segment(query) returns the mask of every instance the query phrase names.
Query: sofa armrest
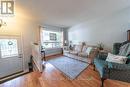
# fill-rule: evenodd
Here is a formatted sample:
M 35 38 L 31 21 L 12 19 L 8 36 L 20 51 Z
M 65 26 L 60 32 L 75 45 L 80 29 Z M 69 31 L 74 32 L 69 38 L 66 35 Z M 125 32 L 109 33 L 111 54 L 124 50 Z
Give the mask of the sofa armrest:
M 117 55 L 119 52 L 121 45 L 121 43 L 114 43 L 113 46 L 113 54 Z
M 98 52 L 98 48 L 97 50 L 96 48 L 92 50 L 88 56 L 89 58 L 93 59 L 97 56 Z
M 108 67 L 109 69 L 120 70 L 129 70 L 130 72 L 130 64 L 120 64 L 116 63 L 108 62 Z
M 94 60 L 94 64 L 99 73 L 101 78 L 107 78 L 108 76 L 109 69 L 108 68 L 108 64 L 107 63 L 109 62 L 99 59 L 100 58 L 95 58 Z
M 97 56 L 97 58 L 101 59 L 102 60 L 106 60 L 106 59 L 108 55 L 108 53 L 104 53 L 100 52 L 99 53 Z
M 127 64 L 129 64 L 130 66 L 130 55 L 129 55 L 127 60 L 126 63 Z

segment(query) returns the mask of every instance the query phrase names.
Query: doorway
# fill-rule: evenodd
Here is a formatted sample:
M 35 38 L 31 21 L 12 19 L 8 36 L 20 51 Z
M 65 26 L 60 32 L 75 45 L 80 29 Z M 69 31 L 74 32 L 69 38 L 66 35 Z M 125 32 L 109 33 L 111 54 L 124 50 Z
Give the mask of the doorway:
M 0 36 L 0 79 L 6 77 L 7 77 L 14 74 L 21 72 L 23 72 L 23 59 L 22 44 L 21 37 L 19 36 Z

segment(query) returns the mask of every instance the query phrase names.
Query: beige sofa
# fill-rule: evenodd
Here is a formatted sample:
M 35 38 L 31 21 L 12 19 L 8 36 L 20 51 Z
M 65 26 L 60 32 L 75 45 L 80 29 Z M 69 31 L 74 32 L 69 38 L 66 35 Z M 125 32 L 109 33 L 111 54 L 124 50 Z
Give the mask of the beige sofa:
M 76 59 L 81 61 L 86 62 L 91 64 L 93 60 L 97 54 L 98 52 L 98 48 L 96 46 L 86 45 L 74 45 L 73 48 L 73 50 L 64 50 L 63 55 L 68 57 Z

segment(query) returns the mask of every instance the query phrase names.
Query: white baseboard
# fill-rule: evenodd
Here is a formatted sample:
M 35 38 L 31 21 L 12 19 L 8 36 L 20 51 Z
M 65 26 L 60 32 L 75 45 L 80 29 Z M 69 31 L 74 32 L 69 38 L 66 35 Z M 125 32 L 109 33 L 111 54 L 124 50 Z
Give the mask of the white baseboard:
M 1 79 L 0 78 L 0 82 L 7 81 L 10 79 L 17 77 L 24 74 L 28 73 L 28 70 L 27 70 L 25 71 L 24 71 L 20 73 L 15 74 Z

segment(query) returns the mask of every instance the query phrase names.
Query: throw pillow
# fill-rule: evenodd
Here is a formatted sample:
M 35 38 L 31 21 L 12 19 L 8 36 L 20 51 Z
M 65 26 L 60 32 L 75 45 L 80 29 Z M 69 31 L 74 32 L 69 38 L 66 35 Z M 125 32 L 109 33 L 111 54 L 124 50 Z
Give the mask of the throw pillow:
M 122 64 L 126 64 L 127 58 L 126 56 L 112 55 L 114 54 L 108 53 L 108 55 L 106 59 L 106 61 L 111 62 Z
M 127 44 L 126 44 L 120 47 L 119 55 L 126 56 L 128 55 L 128 51 L 130 50 L 127 49 L 130 49 L 129 47 L 130 45 L 129 43 Z
M 82 52 L 86 52 L 87 46 L 83 46 L 82 51 Z
M 75 47 L 74 51 L 81 52 L 81 50 L 82 46 L 80 45 L 75 45 Z
M 86 52 L 88 55 L 89 55 L 93 48 L 91 47 L 87 47 Z

